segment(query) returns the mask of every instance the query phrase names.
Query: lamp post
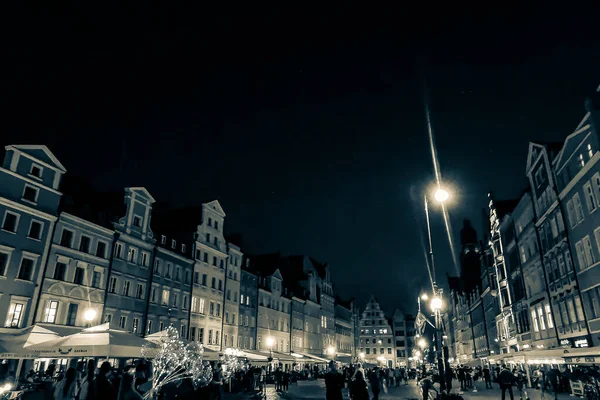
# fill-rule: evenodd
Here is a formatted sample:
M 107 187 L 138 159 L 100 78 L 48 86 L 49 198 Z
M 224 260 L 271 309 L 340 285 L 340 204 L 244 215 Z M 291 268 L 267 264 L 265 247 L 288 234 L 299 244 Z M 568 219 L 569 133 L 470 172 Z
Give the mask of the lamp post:
M 428 202 L 427 195 L 424 195 L 424 206 L 426 217 L 427 229 L 429 245 L 429 254 L 431 269 L 432 297 L 429 304 L 431 309 L 434 313 L 435 319 L 435 346 L 437 355 L 438 367 L 438 371 L 440 375 L 440 389 L 445 390 L 447 386 L 445 371 L 446 364 L 441 331 L 442 327 L 441 314 L 441 310 L 443 306 L 442 293 L 442 289 L 437 287 L 435 273 L 434 255 L 433 250 Z M 437 190 L 434 193 L 434 199 L 439 203 L 444 204 L 450 197 L 449 192 L 441 187 L 438 180 Z M 426 293 L 419 298 L 419 311 L 420 309 L 420 300 L 428 301 L 429 297 Z
M 93 309 L 87 309 L 84 313 L 84 320 L 86 321 L 86 325 L 89 327 L 91 326 L 92 322 L 96 317 L 97 315 L 97 311 Z

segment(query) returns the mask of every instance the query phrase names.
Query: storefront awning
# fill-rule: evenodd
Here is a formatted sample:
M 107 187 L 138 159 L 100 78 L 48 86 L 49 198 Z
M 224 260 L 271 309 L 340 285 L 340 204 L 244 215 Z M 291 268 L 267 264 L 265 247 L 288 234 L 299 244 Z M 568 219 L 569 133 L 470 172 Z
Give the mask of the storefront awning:
M 34 359 L 40 357 L 40 353 L 27 347 L 33 345 L 55 339 L 60 337 L 57 333 L 36 325 L 30 327 L 13 330 L 3 330 L 0 341 L 0 359 Z
M 310 362 L 319 363 L 327 363 L 330 361 L 328 360 L 311 354 L 305 353 L 295 353 L 301 355 L 308 360 L 310 360 Z
M 589 348 L 575 348 L 563 349 L 563 359 L 566 364 L 594 364 L 600 362 L 600 349 L 596 347 L 591 347 Z

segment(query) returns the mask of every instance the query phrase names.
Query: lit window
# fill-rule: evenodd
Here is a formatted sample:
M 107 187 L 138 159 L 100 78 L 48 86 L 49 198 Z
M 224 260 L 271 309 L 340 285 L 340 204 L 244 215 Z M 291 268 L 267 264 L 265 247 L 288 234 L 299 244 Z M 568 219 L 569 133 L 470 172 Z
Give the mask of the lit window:
M 587 147 L 589 158 L 592 158 L 593 154 L 593 152 L 591 144 L 587 144 Z
M 50 300 L 46 302 L 46 306 L 44 312 L 44 318 L 43 322 L 48 323 L 55 323 L 56 321 L 56 317 L 58 305 L 58 303 L 59 302 Z
M 579 161 L 581 166 L 583 167 L 585 164 L 585 162 L 582 154 L 579 154 Z
M 20 303 L 11 303 L 9 309 L 5 323 L 4 327 L 14 328 L 18 328 L 20 325 L 21 319 L 23 312 L 24 308 L 24 304 Z
M 163 289 L 162 294 L 162 305 L 168 306 L 169 304 L 169 290 Z

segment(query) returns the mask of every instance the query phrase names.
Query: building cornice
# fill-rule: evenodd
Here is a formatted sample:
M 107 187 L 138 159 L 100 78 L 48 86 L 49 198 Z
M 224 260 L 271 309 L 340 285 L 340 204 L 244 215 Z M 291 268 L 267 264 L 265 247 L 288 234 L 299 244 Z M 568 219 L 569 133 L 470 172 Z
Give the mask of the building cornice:
M 60 196 L 62 196 L 62 192 L 61 192 L 43 184 L 40 182 L 19 174 L 1 167 L 0 168 L 0 172 L 2 172 L 11 175 L 28 183 L 37 187 L 42 188 Z
M 45 219 L 49 221 L 54 222 L 58 219 L 58 217 L 41 211 L 31 207 L 8 199 L 0 196 L 0 204 L 10 207 L 23 212 L 28 213 L 37 217 Z
M 59 216 L 59 221 L 61 221 L 62 223 L 61 217 L 63 217 L 74 220 L 74 222 L 76 222 L 87 226 L 93 229 L 100 231 L 105 234 L 111 236 L 114 234 L 114 231 L 96 224 L 91 222 L 69 213 L 65 212 L 61 212 Z M 69 221 L 64 221 L 67 222 L 71 222 Z

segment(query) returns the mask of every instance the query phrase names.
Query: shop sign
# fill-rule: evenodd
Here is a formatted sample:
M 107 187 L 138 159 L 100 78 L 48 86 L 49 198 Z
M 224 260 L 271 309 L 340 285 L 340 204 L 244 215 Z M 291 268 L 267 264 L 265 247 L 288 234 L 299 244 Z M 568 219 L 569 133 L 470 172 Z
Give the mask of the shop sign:
M 579 348 L 588 347 L 588 343 L 587 339 L 578 339 L 580 340 L 575 340 L 574 345 L 575 343 L 575 347 Z
M 560 341 L 560 345 L 563 346 L 569 346 L 570 344 L 570 340 L 568 339 L 563 339 Z
M 564 359 L 566 364 L 572 364 L 591 363 L 596 363 L 595 357 L 565 357 Z

